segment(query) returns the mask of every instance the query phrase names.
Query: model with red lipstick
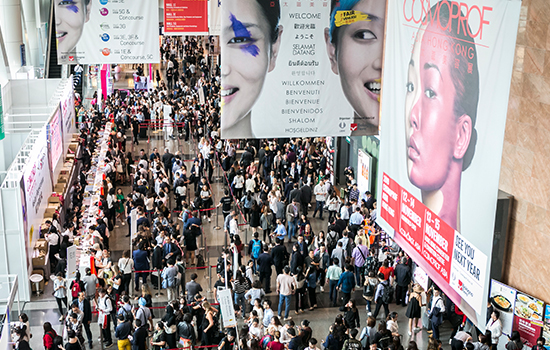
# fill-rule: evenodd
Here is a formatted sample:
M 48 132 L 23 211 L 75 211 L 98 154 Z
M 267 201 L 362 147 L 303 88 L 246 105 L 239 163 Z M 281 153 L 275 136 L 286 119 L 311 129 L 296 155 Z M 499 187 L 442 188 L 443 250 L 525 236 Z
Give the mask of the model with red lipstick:
M 449 15 L 448 6 L 442 6 L 439 10 L 439 23 L 427 23 L 419 28 L 408 69 L 407 91 L 405 104 L 406 148 L 408 177 L 412 184 L 420 189 L 423 203 L 454 229 L 460 231 L 460 192 L 462 172 L 468 168 L 474 155 L 477 138 L 475 127 L 479 94 L 479 76 L 475 43 L 473 38 L 461 31 L 457 35 L 458 19 L 454 17 L 448 29 Z M 468 51 L 474 53 L 472 58 L 467 57 L 442 50 L 436 51 L 428 44 L 435 40 L 447 40 L 450 48 L 458 44 L 467 47 Z M 438 3 L 431 9 L 434 13 Z M 440 26 L 447 29 L 443 32 Z
M 354 110 L 354 122 L 359 126 L 351 135 L 373 135 L 378 134 L 382 65 L 382 57 L 384 37 L 385 14 L 386 2 L 379 0 L 332 0 L 331 9 L 331 19 L 330 28 L 325 28 L 325 40 L 332 71 L 339 76 L 344 94 Z M 357 15 L 357 20 L 352 23 L 343 25 L 336 20 L 337 14 L 342 11 L 356 11 L 366 16 Z
M 54 0 L 55 8 L 56 29 L 57 49 L 60 56 L 69 55 L 67 54 L 73 53 L 76 46 L 82 35 L 84 24 L 89 21 L 92 4 L 91 0 Z
M 283 27 L 279 25 L 280 13 L 280 6 L 279 1 L 263 0 L 225 0 L 222 9 L 222 22 L 221 45 L 222 55 L 221 70 L 222 90 L 221 137 L 226 138 L 234 138 L 240 135 L 253 135 L 251 125 L 250 111 L 261 93 L 267 73 L 274 69 L 276 60 L 280 45 Z

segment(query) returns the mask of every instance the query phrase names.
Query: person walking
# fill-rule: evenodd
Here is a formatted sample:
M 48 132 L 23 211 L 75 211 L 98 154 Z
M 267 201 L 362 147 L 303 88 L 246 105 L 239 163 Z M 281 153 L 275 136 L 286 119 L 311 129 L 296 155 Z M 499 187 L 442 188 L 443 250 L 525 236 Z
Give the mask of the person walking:
M 290 308 L 291 297 L 295 292 L 297 288 L 294 278 L 290 276 L 290 270 L 289 266 L 285 266 L 282 274 L 277 275 L 277 292 L 279 295 L 278 316 L 281 318 L 283 303 L 285 303 L 285 321 L 290 320 L 289 314 Z
M 340 267 L 338 258 L 332 258 L 332 265 L 328 269 L 326 274 L 327 282 L 329 285 L 329 299 L 333 307 L 337 305 L 338 293 L 336 288 L 338 284 L 342 271 Z
M 313 214 L 314 218 L 318 211 L 320 212 L 320 217 L 319 215 L 320 220 L 323 220 L 323 209 L 325 205 L 327 194 L 327 190 L 325 184 L 325 180 L 321 179 L 319 183 L 314 187 L 314 193 L 316 197 L 316 207 Z
M 89 300 L 86 296 L 86 292 L 82 291 L 78 294 L 78 299 L 74 302 L 78 302 L 78 308 L 82 311 L 83 315 L 82 324 L 88 339 L 88 342 L 90 349 L 93 347 L 92 334 L 90 326 L 92 318 L 92 314 L 91 305 Z
M 263 244 L 263 253 L 258 256 L 258 268 L 260 275 L 260 281 L 264 287 L 265 294 L 271 293 L 271 280 L 273 260 L 271 256 L 268 252 L 268 248 L 267 244 Z
M 109 347 L 113 344 L 112 341 L 110 325 L 110 316 L 113 306 L 111 300 L 107 295 L 105 289 L 100 288 L 98 292 L 99 295 L 97 303 L 98 315 L 98 323 L 103 335 L 103 339 L 105 342 L 104 346 Z
M 167 290 L 168 299 L 166 300 L 171 301 L 177 299 L 176 290 L 176 283 L 177 270 L 172 259 L 168 259 L 167 266 L 163 270 L 161 276 L 163 278 L 162 285 L 163 283 L 163 288 Z
M 378 274 L 379 283 L 377 287 L 374 299 L 376 306 L 373 316 L 375 318 L 377 317 L 379 312 L 382 307 L 384 308 L 385 315 L 386 319 L 389 314 L 389 302 L 386 297 L 391 294 L 390 289 L 391 287 L 388 280 L 386 280 L 383 273 Z
M 361 288 L 363 284 L 362 278 L 363 280 L 364 265 L 366 261 L 368 254 L 368 249 L 363 243 L 362 239 L 357 239 L 357 246 L 353 249 L 352 254 L 352 259 L 354 266 L 355 271 L 356 283 L 357 288 Z
M 428 312 L 428 318 L 430 319 L 433 333 L 432 336 L 435 340 L 439 340 L 439 327 L 443 321 L 443 314 L 445 311 L 445 304 L 441 296 L 441 292 L 438 286 L 433 287 L 433 296 L 431 302 L 431 306 Z
M 340 277 L 340 278 L 336 287 L 336 291 L 340 290 L 342 294 L 343 300 L 343 304 L 341 305 L 346 305 L 351 298 L 351 293 L 355 290 L 354 285 L 355 287 L 355 279 L 354 275 L 352 271 L 353 267 L 349 264 L 345 266 L 345 270 Z
M 118 350 L 131 350 L 131 343 L 129 337 L 132 332 L 132 326 L 129 320 L 128 320 L 121 314 L 117 315 L 118 324 L 115 330 L 115 337 L 117 338 L 117 342 Z
M 148 335 L 147 326 L 143 324 L 140 319 L 134 319 L 134 328 L 133 335 L 129 338 L 131 342 L 132 346 L 132 350 L 147 350 L 147 339 Z
M 63 321 L 64 317 L 64 313 L 63 309 L 62 302 L 68 310 L 67 298 L 66 285 L 65 280 L 63 277 L 63 273 L 59 272 L 54 280 L 54 295 L 56 299 L 57 304 L 60 315 L 59 321 Z
M 412 274 L 410 269 L 408 265 L 407 266 L 408 260 L 406 257 L 403 257 L 395 268 L 394 272 L 395 276 L 396 284 L 396 304 L 406 306 L 406 302 L 405 301 L 406 297 L 407 289 L 412 279 Z

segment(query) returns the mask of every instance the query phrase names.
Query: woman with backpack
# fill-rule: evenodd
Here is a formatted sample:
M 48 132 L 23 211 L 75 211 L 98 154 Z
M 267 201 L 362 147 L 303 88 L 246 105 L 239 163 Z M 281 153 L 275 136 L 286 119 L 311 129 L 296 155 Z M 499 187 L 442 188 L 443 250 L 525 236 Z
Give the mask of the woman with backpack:
M 364 282 L 363 293 L 363 298 L 367 301 L 366 310 L 369 317 L 371 314 L 371 305 L 374 300 L 374 298 L 378 283 L 379 283 L 377 278 L 375 276 L 374 271 L 369 271 L 368 273 L 368 277 L 366 278 Z
M 54 338 L 58 337 L 57 336 L 57 333 L 55 331 L 52 327 L 50 322 L 45 322 L 43 325 L 44 333 L 43 340 L 43 344 L 45 348 L 45 350 L 56 350 L 58 349 L 54 349 Z
M 84 291 L 84 284 L 81 280 L 81 275 L 79 271 L 77 271 L 75 275 L 75 279 L 72 281 L 70 286 L 71 292 L 71 303 L 78 298 L 78 293 L 82 291 Z

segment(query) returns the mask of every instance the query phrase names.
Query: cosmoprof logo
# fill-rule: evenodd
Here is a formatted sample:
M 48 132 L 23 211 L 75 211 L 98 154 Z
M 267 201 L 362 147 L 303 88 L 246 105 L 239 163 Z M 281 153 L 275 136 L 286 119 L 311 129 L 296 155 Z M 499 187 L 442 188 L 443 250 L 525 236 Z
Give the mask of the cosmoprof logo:
M 106 31 L 110 29 L 110 28 L 109 24 L 105 23 L 101 23 L 100 26 L 100 28 L 104 31 Z
M 110 36 L 106 33 L 104 33 L 101 35 L 101 39 L 105 42 L 109 41 L 110 40 Z
M 104 56 L 109 56 L 111 53 L 110 49 L 106 48 L 105 48 L 101 51 Z
M 100 14 L 103 16 L 107 16 L 109 12 L 108 9 L 104 8 L 101 8 L 100 10 Z

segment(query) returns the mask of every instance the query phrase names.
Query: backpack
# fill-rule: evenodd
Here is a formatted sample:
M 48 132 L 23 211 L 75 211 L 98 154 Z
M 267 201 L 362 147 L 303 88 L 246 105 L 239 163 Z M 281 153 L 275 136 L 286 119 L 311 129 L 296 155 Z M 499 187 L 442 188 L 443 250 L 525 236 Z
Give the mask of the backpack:
M 201 255 L 203 254 L 198 254 L 196 258 L 197 258 L 197 267 L 204 267 L 205 265 L 205 261 L 203 256 Z
M 366 283 L 368 284 L 364 286 L 363 295 L 367 297 L 373 297 L 375 294 L 375 286 L 369 282 L 370 283 Z
M 393 300 L 394 289 L 391 285 L 387 284 L 389 285 L 384 285 L 384 290 L 382 294 L 381 299 L 382 303 L 387 304 L 391 303 Z
M 265 350 L 267 348 L 267 344 L 273 340 L 272 336 L 268 334 L 266 334 L 261 338 L 260 343 L 261 348 Z
M 255 240 L 257 239 L 253 240 L 252 251 L 252 256 L 254 259 L 258 259 L 262 249 L 262 244 L 260 240 L 259 239 Z
M 330 231 L 327 235 L 327 249 L 330 253 L 331 252 L 336 248 L 338 239 L 338 233 L 335 231 Z
M 78 297 L 78 293 L 82 291 L 80 287 L 80 286 L 79 282 L 75 281 L 73 281 L 71 289 L 71 294 L 73 298 L 73 299 Z
M 120 307 L 119 312 L 120 315 L 121 313 L 124 317 L 125 321 L 133 322 L 134 319 L 132 313 L 127 310 L 123 307 Z
M 219 257 L 218 260 L 216 267 L 216 273 L 220 275 L 222 275 L 224 271 L 224 264 L 225 266 L 224 259 L 221 257 Z

